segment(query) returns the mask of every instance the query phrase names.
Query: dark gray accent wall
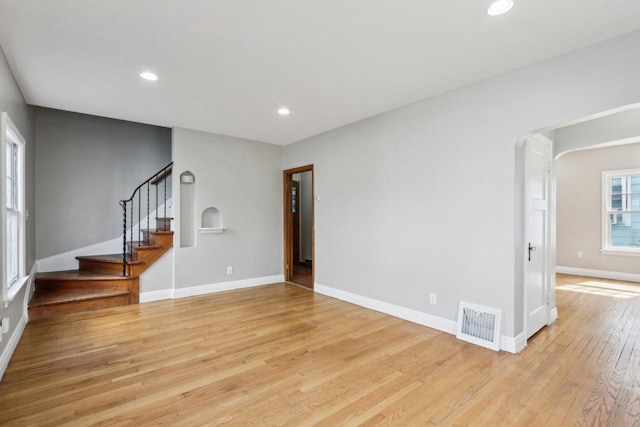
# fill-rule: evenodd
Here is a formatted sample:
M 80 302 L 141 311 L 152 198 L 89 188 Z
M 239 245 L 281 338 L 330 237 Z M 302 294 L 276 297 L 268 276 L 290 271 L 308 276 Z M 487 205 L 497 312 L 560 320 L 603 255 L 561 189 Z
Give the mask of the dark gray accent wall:
M 36 212 L 38 219 L 36 230 L 36 257 L 40 259 L 116 238 L 122 234 L 122 211 L 117 201 L 129 198 L 136 187 L 171 161 L 171 130 L 167 128 L 45 108 L 36 107 L 35 111 L 36 125 Z
M 30 215 L 27 225 L 26 234 L 26 268 L 28 273 L 35 260 L 35 137 L 34 112 L 33 107 L 27 105 L 9 67 L 3 52 L 0 49 L 0 111 L 7 112 L 13 122 L 19 130 L 26 142 L 25 152 L 26 174 L 26 207 Z
M 25 178 L 26 192 L 25 196 L 26 208 L 30 214 L 26 227 L 26 272 L 29 273 L 35 261 L 35 161 L 34 116 L 33 108 L 27 105 L 15 80 L 2 50 L 0 48 L 0 111 L 7 112 L 12 121 L 17 127 L 25 140 Z M 3 374 L 2 367 L 9 357 L 12 350 L 9 346 L 10 342 L 18 338 L 16 329 L 25 315 L 25 300 L 29 296 L 25 294 L 28 290 L 26 285 L 6 307 L 0 302 L 0 318 L 9 318 L 9 331 L 3 337 L 0 347 L 0 378 Z

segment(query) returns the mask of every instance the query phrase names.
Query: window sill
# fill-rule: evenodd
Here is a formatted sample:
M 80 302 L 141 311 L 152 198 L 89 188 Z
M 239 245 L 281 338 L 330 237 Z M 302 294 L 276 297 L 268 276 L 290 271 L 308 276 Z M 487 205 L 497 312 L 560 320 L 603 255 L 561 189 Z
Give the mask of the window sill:
M 640 248 L 638 249 L 608 248 L 604 248 L 606 249 L 601 249 L 599 250 L 602 254 L 607 255 L 611 255 L 632 256 L 640 256 Z
M 6 295 L 3 302 L 4 302 L 5 308 L 9 306 L 7 305 L 14 300 L 16 296 L 28 282 L 31 276 L 27 275 L 20 278 L 7 290 Z

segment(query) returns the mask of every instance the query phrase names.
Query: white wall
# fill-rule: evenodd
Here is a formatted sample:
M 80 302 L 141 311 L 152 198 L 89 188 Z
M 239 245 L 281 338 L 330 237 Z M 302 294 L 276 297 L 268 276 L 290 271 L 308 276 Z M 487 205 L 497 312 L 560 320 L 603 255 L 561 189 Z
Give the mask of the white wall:
M 175 289 L 282 275 L 283 262 L 282 245 L 282 190 L 281 147 L 269 144 L 184 129 L 176 128 L 173 133 L 174 173 L 176 177 L 188 169 L 195 175 L 195 196 L 197 227 L 200 227 L 201 212 L 208 207 L 216 207 L 223 215 L 225 231 L 220 234 L 203 234 L 196 232 L 195 247 L 175 247 Z M 180 206 L 180 192 L 179 179 L 174 179 L 174 206 Z M 175 241 L 180 242 L 180 210 L 176 209 Z M 226 275 L 227 266 L 233 266 L 233 276 Z
M 640 101 L 640 31 L 515 71 L 286 146 L 284 150 L 284 169 L 314 163 L 315 192 L 320 199 L 315 206 L 316 283 L 455 321 L 460 299 L 504 309 L 504 334 L 514 337 L 523 331 L 522 260 L 521 247 L 516 247 L 517 228 L 521 222 L 521 213 L 513 210 L 523 189 L 515 185 L 522 172 L 520 165 L 516 166 L 516 142 L 527 132 Z M 438 293 L 438 306 L 428 305 L 429 292 Z
M 640 144 L 631 144 L 612 147 L 574 151 L 561 156 L 556 162 L 557 202 L 557 265 L 563 267 L 640 274 L 640 263 L 638 258 L 633 256 L 605 255 L 599 252 L 601 245 L 601 200 L 601 172 L 608 170 L 631 169 L 640 167 Z M 577 252 L 583 252 L 583 257 L 579 258 Z

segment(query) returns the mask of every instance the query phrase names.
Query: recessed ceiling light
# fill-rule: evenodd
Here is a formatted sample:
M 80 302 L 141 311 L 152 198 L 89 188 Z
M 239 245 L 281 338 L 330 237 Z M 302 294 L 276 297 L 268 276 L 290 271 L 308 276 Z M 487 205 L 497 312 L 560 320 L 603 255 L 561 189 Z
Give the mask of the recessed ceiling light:
M 487 13 L 492 16 L 496 16 L 501 15 L 509 11 L 514 5 L 513 0 L 496 0 L 488 7 Z
M 278 109 L 278 114 L 285 116 L 290 114 L 290 110 L 289 109 L 285 107 L 282 107 Z
M 155 81 L 159 78 L 154 73 L 150 72 L 142 72 L 140 75 L 143 79 L 151 81 Z

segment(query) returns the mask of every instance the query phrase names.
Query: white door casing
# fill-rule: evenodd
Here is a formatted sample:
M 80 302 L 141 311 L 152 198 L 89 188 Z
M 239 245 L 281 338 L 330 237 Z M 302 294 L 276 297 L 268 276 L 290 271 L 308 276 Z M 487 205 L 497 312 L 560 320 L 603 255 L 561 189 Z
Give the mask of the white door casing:
M 527 138 L 525 145 L 525 228 L 524 268 L 525 288 L 524 293 L 525 315 L 524 323 L 527 340 L 550 321 L 550 286 L 553 282 L 550 277 L 552 271 L 550 258 L 550 185 L 552 154 L 551 141 L 538 134 Z

